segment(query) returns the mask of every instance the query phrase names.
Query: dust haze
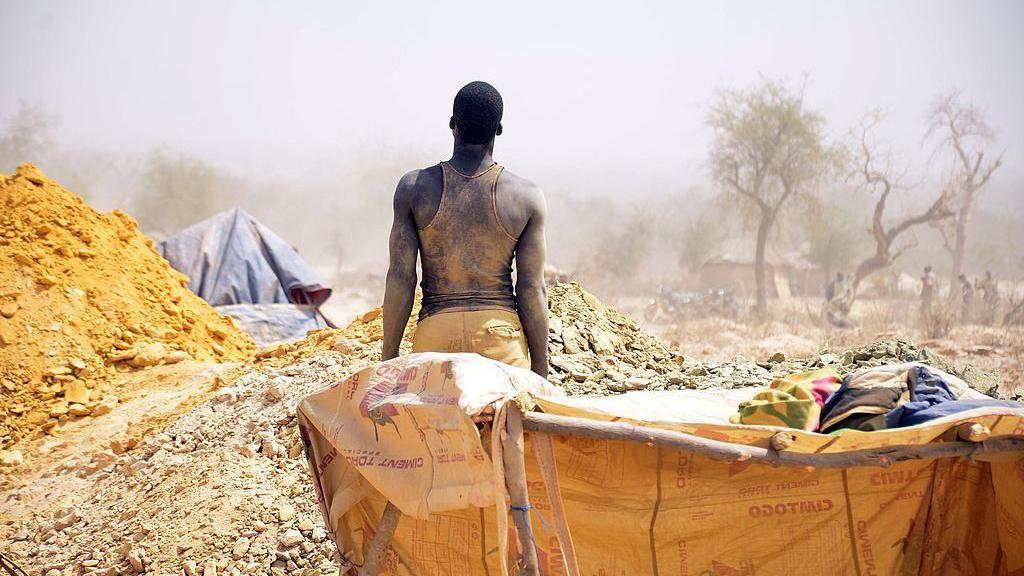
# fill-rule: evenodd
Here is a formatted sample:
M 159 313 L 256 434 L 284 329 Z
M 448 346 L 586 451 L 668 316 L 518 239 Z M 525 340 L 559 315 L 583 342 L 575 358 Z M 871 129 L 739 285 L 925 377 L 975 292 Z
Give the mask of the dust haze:
M 30 161 L 100 209 L 125 208 L 151 236 L 161 237 L 229 207 L 242 206 L 272 227 L 333 281 L 386 272 L 391 193 L 403 172 L 448 158 L 452 142 L 447 126 L 453 94 L 466 82 L 482 78 L 505 95 L 505 133 L 496 142 L 497 161 L 545 188 L 551 213 L 548 234 L 550 263 L 607 297 L 707 288 L 700 270 L 707 262 L 753 263 L 759 215 L 714 174 L 712 111 L 724 94 L 777 83 L 822 119 L 821 144 L 836 153 L 781 210 L 767 237 L 768 262 L 796 261 L 829 274 L 854 270 L 877 250 L 870 226 L 878 193 L 856 175 L 854 130 L 873 109 L 885 112 L 872 137 L 901 183 L 887 205 L 886 225 L 917 213 L 957 179 L 957 161 L 938 133 L 929 135 L 929 112 L 938 100 L 957 91 L 958 102 L 978 111 L 992 130 L 983 147 L 986 160 L 1001 159 L 968 215 L 963 273 L 976 276 L 993 269 L 1002 281 L 1021 281 L 1024 271 L 1018 235 L 1024 214 L 1024 90 L 1019 67 L 1024 6 L 1012 1 L 859 3 L 847 6 L 800 2 L 735 2 L 715 7 L 675 3 L 522 3 L 496 11 L 467 2 L 428 6 L 251 5 L 243 3 L 6 2 L 0 6 L 7 28 L 0 41 L 1 172 Z M 897 239 L 881 275 L 917 277 L 926 263 L 945 281 L 955 268 L 940 222 L 915 226 Z M 752 296 L 753 281 L 729 288 Z M 808 292 L 823 292 L 823 279 Z

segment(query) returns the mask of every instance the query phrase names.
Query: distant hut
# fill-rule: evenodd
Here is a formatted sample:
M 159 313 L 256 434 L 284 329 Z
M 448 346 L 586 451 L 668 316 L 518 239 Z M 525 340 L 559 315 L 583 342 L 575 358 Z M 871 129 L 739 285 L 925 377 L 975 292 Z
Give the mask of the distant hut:
M 783 251 L 769 247 L 766 256 L 765 270 L 767 281 L 767 297 L 772 298 L 787 298 L 791 296 L 821 296 L 828 280 L 826 271 L 806 260 L 805 252 L 799 250 Z M 701 290 L 724 289 L 730 290 L 742 297 L 755 297 L 755 268 L 753 247 L 749 241 L 734 240 L 725 243 L 720 251 L 705 261 L 699 269 L 699 286 Z

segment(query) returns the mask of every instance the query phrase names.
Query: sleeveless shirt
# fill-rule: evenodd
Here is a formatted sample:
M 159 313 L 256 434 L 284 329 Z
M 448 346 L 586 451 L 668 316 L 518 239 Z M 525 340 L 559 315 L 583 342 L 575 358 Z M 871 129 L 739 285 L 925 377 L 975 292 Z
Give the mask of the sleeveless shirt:
M 443 186 L 438 209 L 429 224 L 418 230 L 421 255 L 422 279 L 421 285 L 423 294 L 420 319 L 442 312 L 491 309 L 517 310 L 511 275 L 517 238 L 512 236 L 502 223 L 497 212 L 496 193 L 497 180 L 503 168 L 495 163 L 475 176 L 464 175 L 446 162 L 442 162 Z

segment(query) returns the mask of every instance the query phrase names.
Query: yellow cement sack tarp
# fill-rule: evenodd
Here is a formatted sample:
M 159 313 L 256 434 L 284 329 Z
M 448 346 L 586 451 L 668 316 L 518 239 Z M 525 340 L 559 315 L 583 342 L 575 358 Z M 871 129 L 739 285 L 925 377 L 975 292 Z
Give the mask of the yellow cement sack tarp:
M 908 461 L 884 468 L 808 469 L 714 460 L 696 454 L 632 442 L 554 436 L 554 457 L 565 513 L 582 575 L 610 576 L 659 575 L 850 574 L 1024 574 L 1024 454 L 1014 453 L 989 461 L 949 458 Z M 446 470 L 431 450 L 456 445 L 468 455 L 479 449 L 487 455 L 490 438 L 480 438 L 469 416 L 481 410 L 487 398 L 504 402 L 531 385 L 514 382 L 503 370 L 477 372 L 505 383 L 461 383 L 428 368 L 425 380 L 442 379 L 444 386 L 424 381 L 402 393 L 429 397 L 441 389 L 439 404 L 464 406 L 443 433 L 433 427 L 406 424 L 405 403 L 391 417 L 399 426 L 368 426 L 358 405 L 373 386 L 361 376 L 354 385 L 341 384 L 300 405 L 300 418 L 312 433 L 307 447 L 325 506 L 325 517 L 352 573 L 360 563 L 388 498 L 410 511 L 398 525 L 384 575 L 500 575 L 499 541 L 507 537 L 515 544 L 514 529 L 499 535 L 490 490 L 494 472 L 490 462 L 451 468 L 452 475 L 439 482 L 434 476 Z M 608 398 L 569 398 L 534 388 L 532 402 L 548 413 L 604 421 L 621 420 L 729 442 L 765 446 L 777 427 L 730 425 L 726 420 L 748 391 L 634 393 Z M 1024 412 L 1001 408 L 960 414 L 915 427 L 869 433 L 850 431 L 831 436 L 786 429 L 797 437 L 793 450 L 832 453 L 866 448 L 917 444 L 945 439 L 961 422 L 984 422 L 995 436 L 1024 434 Z M 528 432 L 526 461 L 532 520 L 543 575 L 566 575 L 547 492 Z M 375 467 L 351 462 L 352 446 L 369 445 L 374 458 L 415 458 L 404 450 L 418 448 L 425 465 L 382 482 Z M 448 486 L 479 498 L 450 497 Z M 330 469 L 340 460 L 346 464 L 325 475 L 315 468 Z M 433 355 L 433 367 L 450 355 Z M 460 439 L 435 439 L 450 432 Z M 408 406 L 421 406 L 421 401 L 408 398 Z
M 305 398 L 298 407 L 299 426 L 306 446 L 306 452 L 329 527 L 337 526 L 341 518 L 371 494 L 384 494 L 408 517 L 425 519 L 438 512 L 494 506 L 496 483 L 493 464 L 472 418 L 488 407 L 498 406 L 518 396 L 533 394 L 555 397 L 562 393 L 544 379 L 528 371 L 483 358 L 475 354 L 422 353 L 405 356 L 367 368 L 332 387 Z M 336 541 L 356 542 L 343 534 L 336 534 Z M 342 553 L 352 553 L 346 543 Z

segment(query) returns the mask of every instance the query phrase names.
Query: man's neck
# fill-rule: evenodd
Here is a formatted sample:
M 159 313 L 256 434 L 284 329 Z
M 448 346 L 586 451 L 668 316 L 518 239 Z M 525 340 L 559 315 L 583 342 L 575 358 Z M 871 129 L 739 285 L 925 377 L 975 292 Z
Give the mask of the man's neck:
M 493 156 L 493 142 L 486 144 L 468 144 L 456 142 L 453 151 L 449 164 L 459 171 L 466 174 L 475 174 L 487 168 L 494 163 Z

